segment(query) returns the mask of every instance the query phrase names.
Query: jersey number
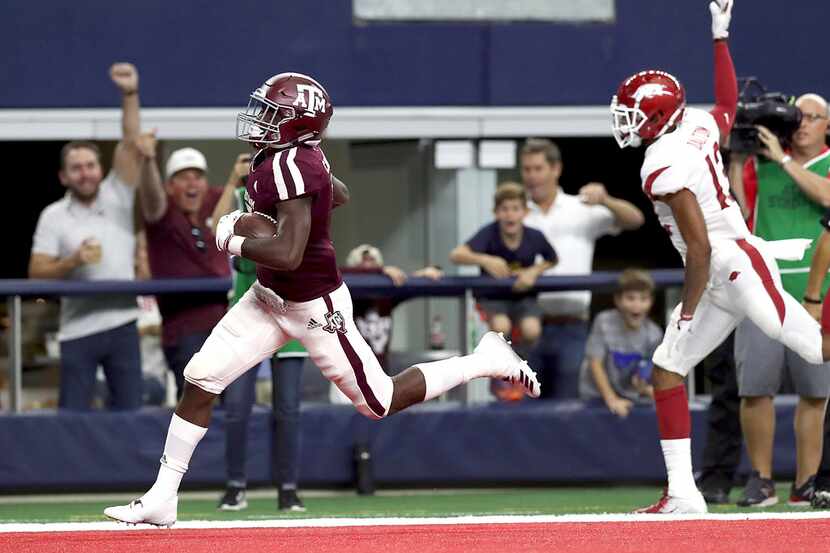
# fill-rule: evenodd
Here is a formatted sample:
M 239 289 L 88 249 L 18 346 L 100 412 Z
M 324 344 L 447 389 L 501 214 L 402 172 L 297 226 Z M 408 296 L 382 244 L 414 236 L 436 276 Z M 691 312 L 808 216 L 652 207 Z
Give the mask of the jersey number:
M 729 206 L 729 199 L 720 183 L 718 176 L 721 165 L 721 162 L 719 149 L 719 145 L 716 141 L 713 146 L 713 150 L 712 154 L 706 156 L 706 160 L 719 205 L 723 210 Z M 722 170 L 720 172 L 722 175 Z

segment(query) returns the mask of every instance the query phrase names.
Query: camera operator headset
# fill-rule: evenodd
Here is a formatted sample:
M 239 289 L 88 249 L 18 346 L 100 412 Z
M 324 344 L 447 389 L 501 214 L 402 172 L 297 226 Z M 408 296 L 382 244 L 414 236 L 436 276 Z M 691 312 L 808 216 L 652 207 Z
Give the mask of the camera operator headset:
M 738 201 L 753 233 L 766 240 L 798 238 L 816 239 L 823 230 L 819 222 L 830 202 L 830 150 L 825 143 L 828 126 L 828 105 L 818 94 L 805 94 L 797 99 L 794 106 L 777 94 L 765 94 L 739 105 L 736 121 L 737 131 L 730 138 L 731 156 L 728 174 L 732 191 Z M 754 476 L 761 484 L 754 486 L 748 484 L 739 505 L 751 505 L 778 499 L 751 492 L 765 487 L 772 488 L 771 472 L 774 431 L 774 409 L 772 398 L 778 391 L 787 371 L 800 399 L 796 411 L 797 472 L 790 499 L 801 504 L 809 501 L 812 494 L 811 477 L 815 474 L 821 453 L 821 440 L 825 399 L 830 391 L 830 372 L 826 367 L 809 365 L 794 353 L 771 341 L 752 323 L 742 323 L 735 332 L 735 353 L 743 430 Z M 821 298 L 805 296 L 810 264 L 815 250 L 815 241 L 800 261 L 778 261 L 784 289 L 808 308 L 820 308 Z M 821 293 L 826 293 L 830 280 L 825 278 Z

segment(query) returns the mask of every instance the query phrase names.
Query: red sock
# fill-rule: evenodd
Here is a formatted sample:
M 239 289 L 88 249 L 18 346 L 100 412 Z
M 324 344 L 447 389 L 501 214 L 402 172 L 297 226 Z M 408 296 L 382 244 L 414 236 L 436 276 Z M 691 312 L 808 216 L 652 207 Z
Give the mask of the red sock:
M 830 334 L 830 300 L 827 298 L 830 298 L 830 294 L 828 294 L 823 303 L 822 309 L 821 322 L 821 328 L 823 334 Z
M 689 438 L 691 425 L 690 416 L 685 386 L 682 384 L 676 387 L 666 390 L 655 390 L 654 395 L 660 436 L 661 440 L 682 439 Z

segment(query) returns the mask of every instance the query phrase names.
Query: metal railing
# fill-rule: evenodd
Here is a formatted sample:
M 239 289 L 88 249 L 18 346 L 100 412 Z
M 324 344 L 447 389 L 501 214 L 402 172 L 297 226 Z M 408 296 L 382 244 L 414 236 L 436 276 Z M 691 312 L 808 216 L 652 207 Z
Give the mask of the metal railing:
M 164 279 L 137 281 L 111 280 L 81 281 L 13 279 L 0 279 L 0 296 L 6 296 L 10 326 L 8 334 L 9 358 L 9 407 L 11 412 L 20 412 L 22 395 L 22 344 L 21 339 L 22 297 L 79 296 L 105 294 L 157 295 L 208 292 L 227 292 L 231 287 L 231 280 L 219 278 L 194 278 L 190 279 Z M 467 308 L 472 302 L 472 291 L 492 293 L 511 293 L 512 279 L 495 279 L 488 277 L 463 277 L 451 276 L 435 281 L 424 278 L 409 278 L 403 286 L 395 286 L 389 278 L 381 275 L 347 274 L 344 279 L 354 298 L 389 298 L 406 299 L 422 297 L 458 297 L 461 303 L 459 323 L 460 350 L 465 353 L 470 351 Z M 549 276 L 540 278 L 535 288 L 539 291 L 555 291 L 578 290 L 605 291 L 614 289 L 620 272 L 596 272 L 582 276 Z M 683 270 L 652 270 L 651 275 L 659 289 L 683 285 Z

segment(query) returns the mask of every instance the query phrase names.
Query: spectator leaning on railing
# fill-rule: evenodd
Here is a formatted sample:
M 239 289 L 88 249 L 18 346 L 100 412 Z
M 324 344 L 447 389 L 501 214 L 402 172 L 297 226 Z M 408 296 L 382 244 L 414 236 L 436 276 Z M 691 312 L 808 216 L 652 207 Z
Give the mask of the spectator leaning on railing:
M 139 158 L 135 143 L 140 127 L 137 71 L 130 63 L 116 63 L 110 69 L 110 77 L 122 93 L 122 139 L 115 149 L 112 169 L 104 178 L 98 148 L 94 143 L 77 141 L 66 143 L 61 152 L 60 182 L 68 189 L 65 197 L 45 208 L 41 214 L 35 231 L 29 268 L 29 278 L 82 280 L 135 279 L 134 260 L 136 244 L 134 217 L 135 187 L 139 172 Z M 139 343 L 136 321 L 139 315 L 134 295 L 95 295 L 62 298 L 59 336 L 61 361 L 59 407 L 84 410 L 91 407 L 97 365 L 103 366 L 110 392 L 110 406 L 114 409 L 132 409 L 140 406 L 142 386 Z
M 216 249 L 213 228 L 209 220 L 222 192 L 222 187 L 209 187 L 206 177 L 207 163 L 201 152 L 192 148 L 185 148 L 174 151 L 168 159 L 166 166 L 166 181 L 163 185 L 155 159 L 155 141 L 152 135 L 143 135 L 140 143 L 143 156 L 140 184 L 138 189 L 142 216 L 145 222 L 151 271 L 154 278 L 228 277 L 230 273 L 227 256 Z M 165 294 L 158 297 L 159 308 L 162 316 L 162 342 L 168 366 L 175 376 L 179 397 L 184 385 L 184 368 L 192 356 L 198 352 L 212 330 L 227 310 L 227 295 L 221 292 L 206 292 L 194 294 Z
M 663 338 L 663 330 L 649 318 L 654 296 L 655 283 L 646 270 L 627 269 L 620 276 L 614 296 L 615 308 L 601 312 L 595 317 L 587 343 L 586 360 L 582 368 L 580 383 L 580 398 L 587 400 L 602 399 L 610 411 L 621 418 L 625 418 L 635 403 L 653 403 L 653 388 L 648 384 L 653 366 L 651 357 Z
M 515 325 L 521 336 L 522 355 L 527 358 L 541 336 L 541 313 L 534 288 L 537 278 L 557 263 L 557 254 L 542 232 L 533 228 L 527 228 L 522 222 L 527 212 L 527 198 L 524 189 L 517 183 L 507 182 L 499 186 L 495 192 L 493 209 L 496 221 L 483 227 L 465 243 L 458 246 L 451 252 L 450 259 L 454 264 L 479 265 L 483 273 L 495 278 L 517 277 L 510 296 L 475 293 L 480 306 L 486 314 L 490 329 L 510 337 Z M 536 359 L 530 359 L 531 368 L 542 370 Z
M 789 500 L 790 505 L 807 504 L 812 500 L 813 481 L 821 455 L 823 422 L 826 399 L 830 391 L 830 364 L 810 365 L 795 352 L 769 337 L 747 318 L 737 327 L 735 335 L 735 353 L 741 408 L 741 423 L 753 471 L 739 506 L 767 506 L 778 502 L 772 477 L 772 464 L 775 418 L 773 401 L 787 373 L 799 398 L 796 409 L 795 424 L 797 470 Z M 760 155 L 745 159 L 733 152 L 729 170 L 730 185 L 738 197 L 744 199 L 744 214 L 750 214 L 753 233 L 768 241 L 798 238 L 817 239 L 822 229 L 819 221 L 825 208 L 830 205 L 830 150 L 825 143 L 828 126 L 828 107 L 826 101 L 816 94 L 805 94 L 795 102 L 804 115 L 800 127 L 792 136 L 792 147 L 785 151 L 777 137 L 766 128 L 759 126 Z M 820 298 L 805 293 L 810 265 L 815 249 L 815 242 L 801 260 L 778 262 L 784 289 L 794 297 L 818 305 Z M 830 282 L 825 276 L 816 291 L 826 292 Z
M 630 202 L 610 196 L 602 183 L 591 182 L 580 188 L 578 195 L 567 194 L 560 188 L 559 181 L 563 166 L 559 149 L 552 141 L 544 139 L 528 139 L 521 150 L 521 171 L 523 183 L 531 200 L 525 225 L 540 230 L 558 253 L 559 262 L 555 268 L 546 271 L 546 275 L 586 275 L 591 273 L 595 241 L 602 236 L 640 227 L 644 221 L 643 213 Z M 586 291 L 542 292 L 538 299 L 543 313 L 543 333 L 538 349 L 543 365 L 537 368 L 542 390 L 543 397 L 577 397 L 579 374 L 584 354 L 588 331 L 588 315 L 592 294 Z

